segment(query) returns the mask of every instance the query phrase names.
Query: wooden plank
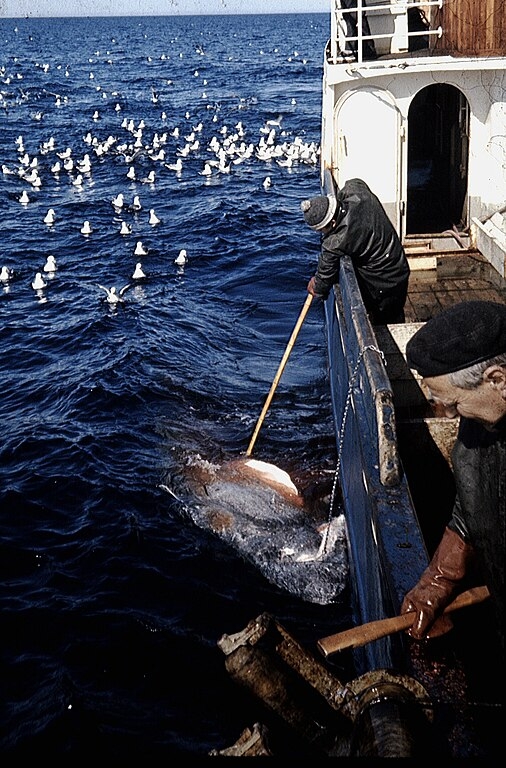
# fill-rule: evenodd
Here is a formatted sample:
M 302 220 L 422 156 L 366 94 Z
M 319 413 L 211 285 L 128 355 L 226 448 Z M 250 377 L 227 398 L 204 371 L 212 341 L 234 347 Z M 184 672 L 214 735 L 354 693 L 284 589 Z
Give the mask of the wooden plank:
M 408 254 L 407 257 L 408 263 L 410 267 L 410 270 L 435 270 L 437 266 L 437 260 L 435 256 L 412 256 Z
M 473 55 L 505 55 L 506 25 L 506 0 L 481 0 L 475 3 L 468 0 L 444 0 L 441 9 L 434 11 L 433 27 L 440 23 L 443 31 L 442 37 L 435 40 L 434 45 L 437 50 L 456 54 Z

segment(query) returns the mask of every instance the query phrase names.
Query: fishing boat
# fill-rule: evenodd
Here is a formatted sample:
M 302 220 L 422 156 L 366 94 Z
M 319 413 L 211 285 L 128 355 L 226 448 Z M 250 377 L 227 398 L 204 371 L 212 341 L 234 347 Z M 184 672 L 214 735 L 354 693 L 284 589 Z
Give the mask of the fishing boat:
M 466 299 L 506 300 L 506 1 L 432 0 L 331 0 L 331 33 L 323 57 L 321 159 L 321 189 L 330 196 L 350 178 L 362 178 L 378 196 L 404 244 L 411 270 L 405 323 L 373 326 L 366 312 L 351 263 L 341 259 L 339 279 L 325 304 L 330 383 L 337 441 L 338 472 L 345 518 L 353 604 L 353 623 L 358 626 L 398 616 L 404 595 L 416 582 L 430 560 L 452 511 L 454 492 L 450 454 L 458 423 L 434 412 L 416 375 L 406 366 L 405 343 L 420 326 L 443 308 Z M 405 632 L 393 632 L 352 649 L 357 678 L 344 684 L 332 677 L 332 669 L 305 653 L 283 628 L 260 617 L 235 637 L 224 636 L 221 646 L 237 678 L 264 679 L 254 691 L 272 704 L 284 697 L 272 688 L 274 678 L 287 697 L 282 675 L 261 673 L 258 660 L 230 660 L 273 632 L 276 636 L 269 647 L 281 652 L 284 675 L 288 664 L 310 689 L 299 703 L 280 713 L 326 755 L 417 756 L 424 752 L 450 757 L 491 757 L 503 709 L 496 672 L 490 605 L 486 600 L 456 613 L 453 632 L 429 643 L 413 642 Z M 351 723 L 356 736 L 337 746 L 335 719 L 316 735 L 318 716 L 306 711 L 316 692 L 333 712 Z M 406 696 L 431 722 L 430 740 L 406 739 Z M 251 730 L 237 748 L 244 754 L 244 743 L 259 746 L 260 735 Z M 356 730 L 369 734 L 365 748 Z M 393 728 L 405 738 L 389 738 Z

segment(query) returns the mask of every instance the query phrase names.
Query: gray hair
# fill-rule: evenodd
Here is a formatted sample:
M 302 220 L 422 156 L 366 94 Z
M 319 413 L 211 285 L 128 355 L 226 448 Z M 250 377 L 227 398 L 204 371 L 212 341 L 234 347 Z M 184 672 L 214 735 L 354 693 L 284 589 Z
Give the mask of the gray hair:
M 476 364 L 464 369 L 448 374 L 448 379 L 451 385 L 464 389 L 473 389 L 479 386 L 483 380 L 483 374 L 486 369 L 493 365 L 501 366 L 506 368 L 506 352 L 487 360 Z

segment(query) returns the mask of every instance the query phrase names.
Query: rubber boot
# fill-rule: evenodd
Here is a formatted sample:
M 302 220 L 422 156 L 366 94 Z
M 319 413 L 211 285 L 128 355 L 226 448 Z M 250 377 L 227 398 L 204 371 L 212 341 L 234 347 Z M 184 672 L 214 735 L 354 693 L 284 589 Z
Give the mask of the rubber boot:
M 446 633 L 452 628 L 453 624 L 448 615 L 442 615 L 445 608 L 452 600 L 473 556 L 473 549 L 471 545 L 466 543 L 456 532 L 446 527 L 440 543 L 430 563 L 413 589 L 406 594 L 401 609 L 401 614 L 411 611 L 416 611 L 416 617 L 408 633 L 415 639 L 433 638 Z

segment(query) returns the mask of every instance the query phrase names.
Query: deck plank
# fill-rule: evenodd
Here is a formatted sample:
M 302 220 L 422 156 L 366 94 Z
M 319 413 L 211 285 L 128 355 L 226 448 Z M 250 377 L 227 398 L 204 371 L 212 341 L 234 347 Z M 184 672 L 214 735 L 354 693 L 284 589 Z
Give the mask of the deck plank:
M 506 303 L 506 294 L 505 281 L 500 279 L 494 274 L 487 275 L 488 267 L 473 252 L 469 255 L 447 256 L 438 257 L 436 268 L 411 270 L 405 310 L 406 322 L 424 322 L 444 309 L 461 301 L 476 300 L 485 300 Z

